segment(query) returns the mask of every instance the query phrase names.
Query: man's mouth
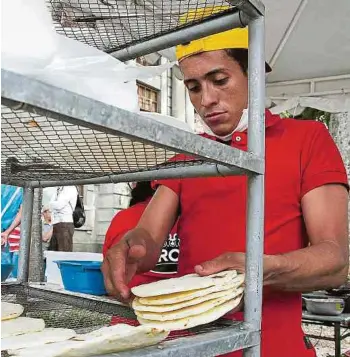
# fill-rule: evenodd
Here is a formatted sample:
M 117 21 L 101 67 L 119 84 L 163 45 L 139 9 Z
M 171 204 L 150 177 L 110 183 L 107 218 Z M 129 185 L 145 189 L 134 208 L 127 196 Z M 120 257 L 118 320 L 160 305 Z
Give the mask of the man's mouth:
M 206 120 L 208 120 L 210 122 L 214 122 L 220 120 L 225 113 L 226 115 L 226 112 L 222 111 L 215 111 L 217 112 L 213 112 L 206 114 L 205 115 Z

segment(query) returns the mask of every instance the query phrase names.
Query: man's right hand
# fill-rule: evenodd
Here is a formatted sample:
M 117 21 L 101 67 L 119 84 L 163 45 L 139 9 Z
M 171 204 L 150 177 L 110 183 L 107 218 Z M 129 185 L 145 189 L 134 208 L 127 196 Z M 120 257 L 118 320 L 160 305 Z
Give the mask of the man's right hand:
M 128 284 L 137 272 L 148 271 L 156 264 L 160 251 L 153 240 L 145 230 L 135 229 L 128 232 L 121 241 L 109 249 L 104 259 L 101 269 L 103 273 L 105 286 L 108 294 L 114 296 L 119 300 L 126 303 L 131 299 L 131 291 L 127 284 Z

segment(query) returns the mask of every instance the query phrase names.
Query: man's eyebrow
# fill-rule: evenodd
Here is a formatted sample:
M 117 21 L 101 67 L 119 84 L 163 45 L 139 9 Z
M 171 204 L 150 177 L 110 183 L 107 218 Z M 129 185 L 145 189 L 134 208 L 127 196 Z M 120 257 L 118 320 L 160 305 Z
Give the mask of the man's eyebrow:
M 218 73 L 223 73 L 224 71 L 224 69 L 222 68 L 216 68 L 212 70 L 206 73 L 206 74 L 202 77 L 207 78 L 214 75 Z M 185 86 L 191 82 L 196 82 L 199 80 L 195 78 L 189 78 L 185 80 L 184 81 Z

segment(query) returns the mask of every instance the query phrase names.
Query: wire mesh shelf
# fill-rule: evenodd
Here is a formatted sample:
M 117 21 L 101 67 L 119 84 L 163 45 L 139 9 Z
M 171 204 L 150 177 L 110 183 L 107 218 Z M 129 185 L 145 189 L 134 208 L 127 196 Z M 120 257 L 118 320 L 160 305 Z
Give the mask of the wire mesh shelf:
M 8 183 L 18 185 L 36 181 L 38 185 L 50 181 L 48 185 L 57 186 L 57 182 L 65 182 L 77 184 L 97 183 L 96 178 L 108 178 L 105 182 L 121 182 L 120 174 L 124 174 L 124 181 L 140 180 L 140 176 L 131 178 L 130 173 L 142 174 L 147 170 L 147 180 L 156 178 L 210 176 L 237 174 L 248 171 L 262 173 L 263 160 L 254 154 L 233 148 L 139 114 L 130 112 L 71 92 L 17 73 L 2 70 L 2 136 L 2 179 Z M 176 171 L 179 167 L 183 167 L 183 171 L 168 175 L 168 169 Z M 86 178 L 95 180 L 88 182 L 77 182 Z M 181 153 L 185 155 L 175 155 L 175 151 Z M 113 180 L 112 176 L 118 177 L 118 181 Z
M 50 8 L 57 32 L 66 36 L 95 47 L 106 52 L 113 52 L 127 47 L 174 31 L 182 27 L 189 26 L 199 22 L 231 12 L 238 10 L 228 2 L 220 0 L 207 0 L 201 1 L 193 0 L 98 0 L 48 0 L 47 2 Z M 190 10 L 200 13 L 195 19 Z
M 5 288 L 2 294 L 2 301 L 20 304 L 24 307 L 24 315 L 28 317 L 37 318 L 42 318 L 45 322 L 46 327 L 70 328 L 80 332 L 92 330 L 109 324 L 111 319 L 111 314 L 99 311 L 98 306 L 89 305 L 85 303 L 80 306 L 73 306 L 63 302 L 59 302 L 45 298 L 44 294 L 32 296 L 30 289 L 24 286 L 19 285 L 9 288 Z M 97 307 L 97 310 L 93 310 L 93 307 Z
M 52 180 L 74 180 L 149 170 L 155 170 L 185 166 L 198 165 L 202 164 L 203 160 L 186 160 L 180 156 L 174 157 L 175 153 L 171 151 L 102 132 L 85 127 L 58 120 L 21 110 L 14 110 L 2 105 L 1 112 L 1 122 L 2 126 L 1 135 L 1 163 L 2 177 L 6 179 L 11 177 L 19 181 Z
M 78 333 L 87 333 L 102 327 L 120 323 L 124 323 L 134 326 L 139 325 L 133 312 L 129 307 L 123 306 L 112 300 L 108 301 L 107 297 L 98 297 L 66 292 L 52 289 L 44 284 L 2 284 L 2 301 L 21 304 L 24 308 L 23 316 L 35 318 L 42 318 L 45 322 L 46 327 L 56 327 L 73 329 Z M 185 349 L 181 356 L 193 355 L 191 348 L 191 340 L 194 346 L 199 343 L 197 347 L 205 350 L 204 343 L 210 342 L 210 339 L 227 337 L 227 341 L 234 336 L 230 345 L 238 348 L 243 346 L 254 345 L 257 341 L 259 334 L 253 331 L 245 330 L 242 322 L 222 319 L 215 322 L 185 330 L 172 332 L 164 342 L 157 346 L 118 354 L 118 356 L 149 356 L 162 355 L 167 356 L 171 355 L 170 350 L 178 349 L 180 345 Z M 2 357 L 7 357 L 6 352 L 2 352 Z M 220 348 L 231 348 L 224 345 Z

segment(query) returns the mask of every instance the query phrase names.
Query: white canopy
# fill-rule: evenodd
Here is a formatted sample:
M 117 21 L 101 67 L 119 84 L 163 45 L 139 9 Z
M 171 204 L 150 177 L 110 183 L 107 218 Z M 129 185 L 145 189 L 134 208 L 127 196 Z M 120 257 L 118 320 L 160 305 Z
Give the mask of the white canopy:
M 350 93 L 350 1 L 346 0 L 331 1 L 327 0 L 264 0 L 266 8 L 266 57 L 273 69 L 272 73 L 268 75 L 268 95 L 275 101 L 284 96 L 289 97 L 296 97 L 300 95 L 320 96 Z
M 327 0 L 265 0 L 266 12 L 266 57 L 273 67 L 273 71 L 269 77 L 269 82 L 276 82 L 350 74 L 350 0 L 331 1 Z

